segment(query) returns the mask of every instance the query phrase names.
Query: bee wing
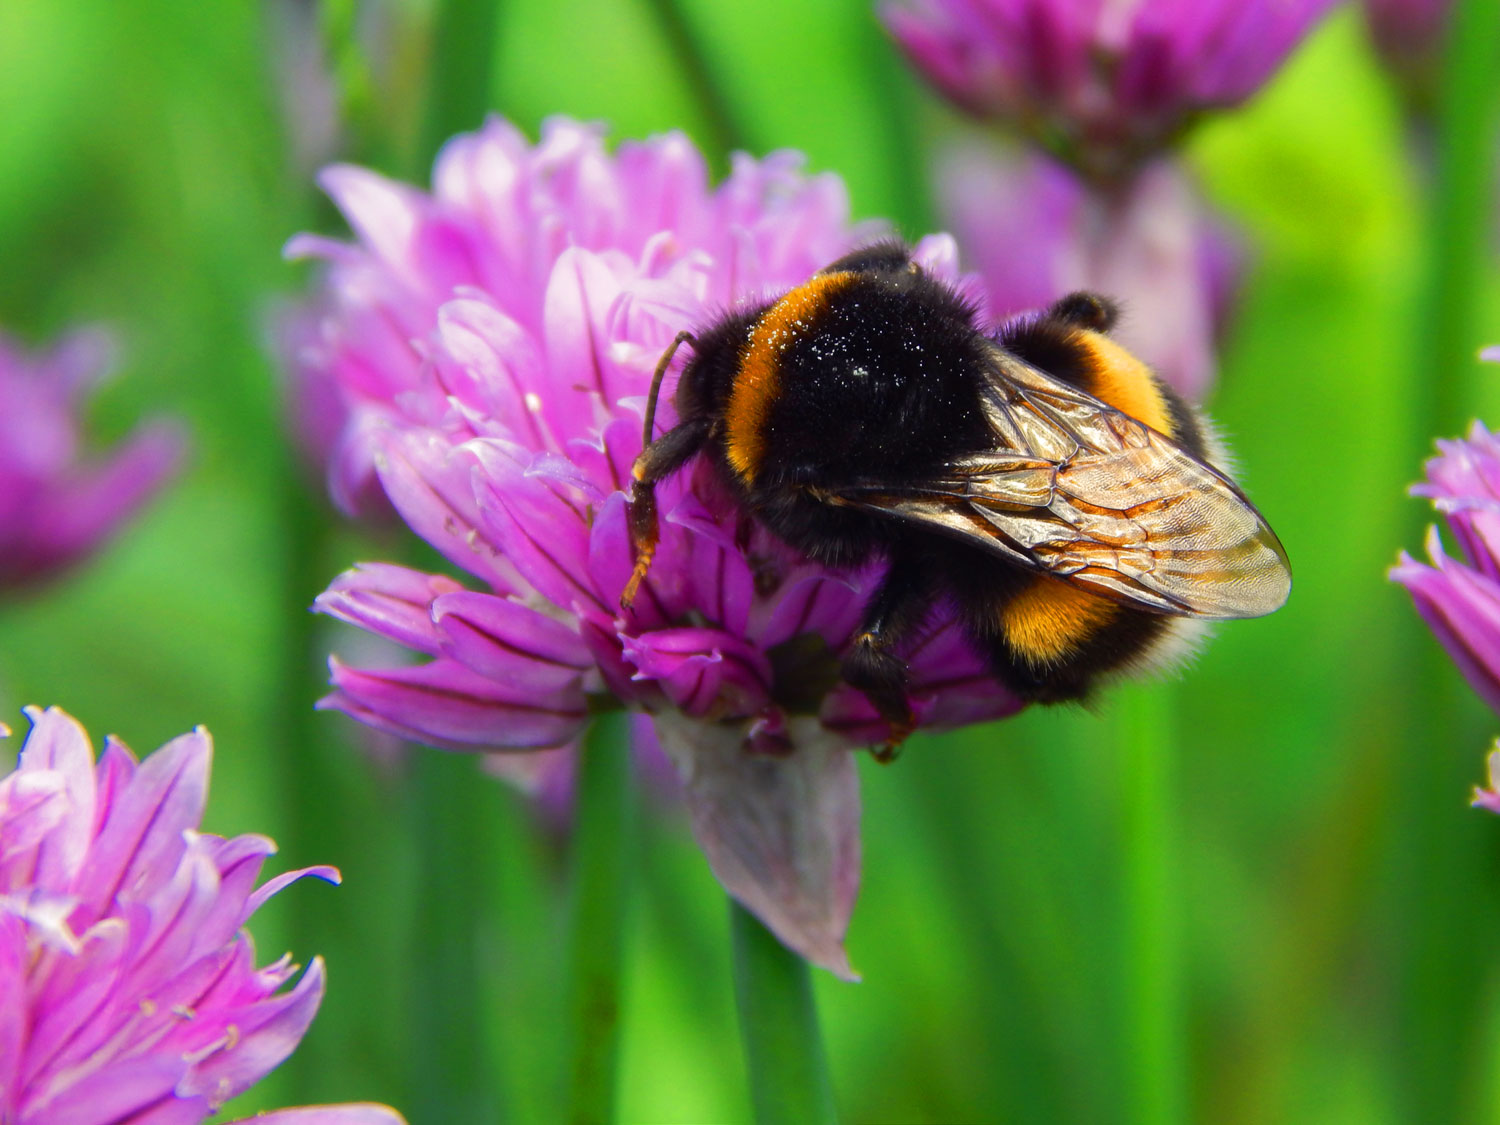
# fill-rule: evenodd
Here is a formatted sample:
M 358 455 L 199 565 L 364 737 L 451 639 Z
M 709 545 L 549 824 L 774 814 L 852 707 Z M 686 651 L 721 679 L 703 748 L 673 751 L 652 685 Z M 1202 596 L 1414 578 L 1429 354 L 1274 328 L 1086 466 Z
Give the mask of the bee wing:
M 829 494 L 829 500 L 935 528 L 1014 562 L 1146 611 L 1211 618 L 1253 618 L 1280 608 L 1290 592 L 1290 573 L 1284 548 L 1259 513 L 1230 480 L 1145 424 L 997 349 L 982 404 L 996 438 L 993 449 L 956 459 L 921 482 L 865 482 Z

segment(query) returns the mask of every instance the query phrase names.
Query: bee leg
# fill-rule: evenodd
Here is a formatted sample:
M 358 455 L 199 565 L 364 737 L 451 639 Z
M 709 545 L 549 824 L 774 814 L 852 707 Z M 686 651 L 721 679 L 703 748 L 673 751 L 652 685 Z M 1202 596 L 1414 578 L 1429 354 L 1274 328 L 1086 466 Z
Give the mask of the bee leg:
M 842 664 L 842 678 L 866 696 L 890 729 L 888 741 L 874 753 L 877 760 L 884 763 L 895 759 L 901 744 L 916 727 L 907 692 L 907 667 L 894 649 L 918 629 L 926 617 L 935 593 L 930 578 L 930 570 L 919 553 L 896 551 L 885 576 L 866 607 L 861 625 Z
M 656 483 L 679 469 L 699 451 L 708 435 L 712 423 L 705 419 L 682 423 L 645 448 L 635 461 L 632 470 L 633 484 L 628 512 L 628 525 L 634 553 L 634 568 L 620 599 L 623 610 L 630 607 L 651 565 L 659 540 L 659 523 L 654 491 Z
M 1107 297 L 1093 292 L 1079 291 L 1064 296 L 1052 305 L 1048 311 L 1048 317 L 1100 332 L 1108 332 L 1118 320 L 1118 306 Z

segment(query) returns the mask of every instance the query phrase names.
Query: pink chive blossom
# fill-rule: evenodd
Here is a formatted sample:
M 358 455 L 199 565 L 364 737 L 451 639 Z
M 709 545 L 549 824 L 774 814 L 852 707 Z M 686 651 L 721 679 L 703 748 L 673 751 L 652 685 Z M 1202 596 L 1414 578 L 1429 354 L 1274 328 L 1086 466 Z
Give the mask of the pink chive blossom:
M 80 413 L 84 401 L 109 369 L 112 349 L 104 333 L 93 331 L 74 333 L 49 351 L 30 355 L 13 339 L 0 333 L 0 591 L 48 580 L 100 548 L 159 491 L 181 461 L 185 439 L 176 424 L 155 421 L 140 428 L 104 460 L 86 459 L 81 448 Z
M 1116 335 L 1190 400 L 1201 400 L 1213 385 L 1217 351 L 1238 289 L 1243 253 L 1227 222 L 1210 212 L 1187 172 L 1166 157 L 1143 166 L 1128 183 L 1103 192 L 1089 187 L 1049 157 L 972 143 L 948 151 L 938 163 L 938 190 L 943 213 L 985 284 L 994 314 L 1008 315 L 1043 306 L 1070 292 L 1085 289 L 1107 293 L 1121 301 L 1122 319 Z
M 713 185 L 699 152 L 679 133 L 606 149 L 600 128 L 554 118 L 535 145 L 501 119 L 451 141 L 437 160 L 430 194 L 351 166 L 326 170 L 321 182 L 357 233 L 353 244 L 301 236 L 288 251 L 325 263 L 305 326 L 295 379 L 328 386 L 343 412 L 330 473 L 345 502 L 379 491 L 408 525 L 462 572 L 462 580 L 385 563 L 364 564 L 336 579 L 316 608 L 423 653 L 428 663 L 389 669 L 332 664 L 333 692 L 322 704 L 416 741 L 457 750 L 534 751 L 573 744 L 596 707 L 620 704 L 647 715 L 678 772 L 695 834 L 719 880 L 792 948 L 845 978 L 853 975 L 842 946 L 859 880 L 859 795 L 853 750 L 881 742 L 889 733 L 865 698 L 837 680 L 837 665 L 880 567 L 840 574 L 811 565 L 738 515 L 700 464 L 658 490 L 664 539 L 633 610 L 618 607 L 633 559 L 625 518 L 630 466 L 640 450 L 644 402 L 655 363 L 679 329 L 699 327 L 733 306 L 789 289 L 876 232 L 850 224 L 844 185 L 833 175 L 806 175 L 799 155 L 737 156 L 725 182 Z M 925 729 L 947 729 L 1012 713 L 1019 705 L 990 678 L 945 611 L 906 655 L 917 717 Z M 918 245 L 924 267 L 957 282 L 953 241 L 940 235 Z M 658 428 L 673 425 L 669 378 Z
M 1475 421 L 1467 440 L 1438 441 L 1439 455 L 1426 463 L 1426 481 L 1413 487 L 1412 494 L 1430 499 L 1458 544 L 1461 558 L 1448 555 L 1436 528 L 1430 530 L 1426 545 L 1429 566 L 1402 552 L 1390 576 L 1409 590 L 1417 609 L 1471 685 L 1492 709 L 1500 713 L 1500 438 Z
M 1171 144 L 1200 111 L 1237 105 L 1256 92 L 1335 0 L 902 0 L 882 6 L 885 25 L 916 68 L 947 97 L 976 116 L 1005 121 L 1095 179 L 1116 180 L 1141 161 Z
M 336 870 L 318 866 L 286 873 L 255 887 L 263 863 L 276 849 L 265 836 L 220 837 L 199 832 L 213 748 L 202 728 L 173 740 L 140 762 L 113 737 L 97 760 L 84 728 L 60 709 L 27 709 L 32 725 L 15 769 L 0 780 L 0 1121 L 12 1125 L 188 1125 L 205 1120 L 272 1070 L 294 1050 L 317 1010 L 324 988 L 323 962 L 316 958 L 287 992 L 299 968 L 286 957 L 257 970 L 253 945 L 243 925 L 265 900 L 308 874 L 337 883 Z M 383 1106 L 354 1105 L 296 1108 L 254 1119 L 284 1125 L 400 1125 L 401 1117 Z

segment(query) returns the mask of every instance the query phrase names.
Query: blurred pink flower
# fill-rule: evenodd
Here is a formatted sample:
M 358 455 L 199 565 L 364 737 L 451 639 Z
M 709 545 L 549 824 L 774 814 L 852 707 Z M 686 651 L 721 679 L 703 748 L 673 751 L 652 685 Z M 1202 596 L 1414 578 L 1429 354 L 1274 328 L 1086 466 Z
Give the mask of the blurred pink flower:
M 1171 143 L 1200 111 L 1236 105 L 1255 92 L 1335 0 L 903 0 L 882 7 L 886 26 L 919 71 L 951 100 L 979 117 L 1003 119 L 1094 179 L 1115 180 Z
M 1413 486 L 1412 494 L 1430 499 L 1457 541 L 1463 559 L 1448 556 L 1435 526 L 1429 532 L 1426 548 L 1431 565 L 1424 565 L 1402 551 L 1390 577 L 1407 587 L 1420 613 L 1471 685 L 1494 711 L 1500 712 L 1500 439 L 1476 421 L 1467 440 L 1438 441 L 1439 456 L 1426 462 L 1426 482 Z
M 1048 157 L 972 143 L 950 150 L 938 164 L 938 186 L 942 209 L 965 253 L 985 283 L 993 313 L 1004 316 L 1047 305 L 1067 293 L 1086 288 L 1110 294 L 1122 302 L 1122 320 L 1116 334 L 1187 398 L 1201 401 L 1214 382 L 1217 347 L 1232 309 L 1241 271 L 1242 248 L 1227 224 L 1208 210 L 1187 173 L 1167 157 L 1142 166 L 1128 184 L 1107 192 L 1091 188 Z
M 12 340 L 0 334 L 0 590 L 52 578 L 100 547 L 159 490 L 181 460 L 185 441 L 178 426 L 160 421 L 140 428 L 103 462 L 85 462 L 80 451 L 80 404 L 109 367 L 111 348 L 102 332 L 79 332 L 44 354 L 28 355 Z
M 312 874 L 336 883 L 337 871 L 321 866 L 287 873 L 255 888 L 263 861 L 276 850 L 269 839 L 251 834 L 230 839 L 199 833 L 211 758 L 211 739 L 201 728 L 177 738 L 139 764 L 124 745 L 111 737 L 96 765 L 87 732 L 63 711 L 27 710 L 33 725 L 14 771 L 0 780 L 0 1121 L 22 1125 L 185 1125 L 204 1120 L 267 1074 L 293 1051 L 317 1010 L 324 988 L 322 961 L 316 958 L 290 991 L 279 991 L 297 972 L 288 957 L 256 970 L 252 940 L 241 927 L 263 902 L 297 878 Z M 304 1125 L 399 1125 L 400 1116 L 382 1106 L 301 1108 L 254 1119 Z
M 343 414 L 331 471 L 335 491 L 347 504 L 379 487 L 407 524 L 483 587 L 383 563 L 346 572 L 318 600 L 318 608 L 430 656 L 425 665 L 374 671 L 334 663 L 331 706 L 387 731 L 449 749 L 540 749 L 570 744 L 609 696 L 653 716 L 656 735 L 677 766 L 696 836 L 720 881 L 796 951 L 844 976 L 852 975 L 842 945 L 859 878 L 858 794 L 852 749 L 881 742 L 888 732 L 863 695 L 837 680 L 838 661 L 878 572 L 834 573 L 804 562 L 757 527 L 737 527 L 736 514 L 706 476 L 682 473 L 658 492 L 664 535 L 650 578 L 629 614 L 617 605 L 632 565 L 624 489 L 640 445 L 644 399 L 655 363 L 678 329 L 698 326 L 739 302 L 789 289 L 873 233 L 850 226 L 843 184 L 834 176 L 806 176 L 796 154 L 736 158 L 726 182 L 711 187 L 703 160 L 686 138 L 674 133 L 606 152 L 600 130 L 561 119 L 549 122 L 535 147 L 503 120 L 450 142 L 438 159 L 431 195 L 352 167 L 329 169 L 322 181 L 361 239 L 353 245 L 302 236 L 289 249 L 327 262 L 300 356 L 299 379 L 332 387 Z M 920 725 L 941 730 L 1011 713 L 1018 707 L 968 648 L 949 615 L 906 655 Z M 918 247 L 925 268 L 954 279 L 953 242 L 938 236 Z M 672 425 L 669 393 L 660 426 Z

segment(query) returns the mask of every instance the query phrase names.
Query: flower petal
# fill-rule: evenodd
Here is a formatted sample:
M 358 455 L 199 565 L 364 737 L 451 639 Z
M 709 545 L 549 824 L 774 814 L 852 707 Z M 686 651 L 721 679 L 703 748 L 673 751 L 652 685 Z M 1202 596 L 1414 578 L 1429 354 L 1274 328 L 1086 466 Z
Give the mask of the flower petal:
M 470 750 L 485 748 L 531 749 L 558 746 L 577 736 L 588 717 L 582 689 L 575 684 L 539 698 L 534 692 L 514 690 L 475 673 L 452 660 L 440 659 L 415 667 L 365 671 L 346 667 L 335 658 L 330 661 L 331 679 L 336 691 L 319 702 L 319 708 L 340 710 L 389 733 L 447 749 Z
M 464 589 L 460 584 L 445 576 L 430 574 L 391 564 L 365 563 L 343 573 L 313 602 L 316 610 L 365 629 L 428 655 L 437 655 L 442 649 L 442 640 L 432 618 L 434 599 Z

